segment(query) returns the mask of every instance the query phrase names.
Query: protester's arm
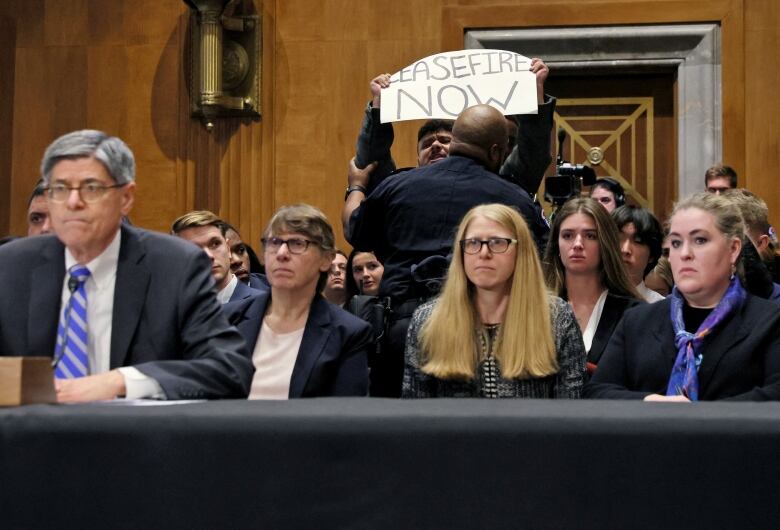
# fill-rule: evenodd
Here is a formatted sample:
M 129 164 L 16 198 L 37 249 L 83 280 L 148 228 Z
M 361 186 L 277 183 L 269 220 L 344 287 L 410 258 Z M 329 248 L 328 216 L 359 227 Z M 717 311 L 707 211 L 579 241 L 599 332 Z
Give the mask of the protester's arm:
M 537 90 L 538 114 L 512 116 L 518 127 L 518 132 L 515 145 L 499 173 L 522 187 L 531 195 L 536 194 L 544 174 L 552 159 L 551 154 L 551 132 L 553 125 L 553 117 L 556 101 L 554 97 L 544 95 L 544 85 L 550 70 L 541 59 L 533 58 L 531 64 L 531 71 L 535 73 Z
M 394 139 L 394 131 L 391 123 L 381 123 L 380 115 L 381 95 L 381 89 L 390 85 L 390 74 L 381 74 L 370 81 L 370 88 L 373 100 L 367 104 L 356 147 L 355 164 L 357 168 L 364 169 L 371 163 L 376 162 L 377 166 L 367 186 L 369 192 L 387 176 L 395 172 L 396 166 L 391 154 L 391 149 Z
M 376 170 L 378 163 L 376 162 L 369 163 L 365 169 L 359 169 L 356 165 L 354 157 L 349 163 L 347 185 L 349 191 L 346 196 L 341 218 L 343 231 L 345 238 L 349 241 L 351 237 L 350 224 L 350 218 L 352 214 L 360 205 L 368 193 L 367 188 L 372 172 Z

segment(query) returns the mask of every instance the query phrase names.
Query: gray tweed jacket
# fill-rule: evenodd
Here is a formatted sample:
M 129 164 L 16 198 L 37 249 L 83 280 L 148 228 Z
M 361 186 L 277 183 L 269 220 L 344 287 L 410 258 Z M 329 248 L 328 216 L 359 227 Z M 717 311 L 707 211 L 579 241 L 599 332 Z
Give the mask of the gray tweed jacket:
M 423 372 L 420 368 L 421 364 L 418 337 L 422 325 L 429 317 L 435 305 L 436 299 L 421 305 L 414 313 L 408 331 L 406 345 L 402 397 L 408 398 L 455 397 L 490 397 L 492 393 L 495 397 L 532 398 L 580 398 L 584 377 L 586 356 L 582 336 L 574 314 L 568 303 L 557 297 L 550 296 L 552 321 L 559 371 L 555 374 L 541 378 L 508 380 L 501 377 L 500 370 L 494 375 L 483 369 L 484 360 L 478 368 L 476 378 L 469 380 L 447 380 L 439 379 Z

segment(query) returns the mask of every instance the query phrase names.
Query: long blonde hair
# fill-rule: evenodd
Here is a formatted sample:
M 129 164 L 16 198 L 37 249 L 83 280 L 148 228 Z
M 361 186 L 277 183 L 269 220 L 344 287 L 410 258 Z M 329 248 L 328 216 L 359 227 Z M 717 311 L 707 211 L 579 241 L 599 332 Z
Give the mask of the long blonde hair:
M 500 366 L 502 375 L 505 379 L 541 377 L 556 373 L 558 368 L 551 321 L 550 298 L 545 286 L 535 244 L 526 223 L 517 211 L 505 205 L 489 204 L 472 208 L 461 221 L 453 246 L 453 256 L 446 281 L 436 304 L 420 332 L 422 371 L 442 379 L 469 379 L 475 376 L 479 355 L 475 334 L 481 325 L 475 307 L 474 297 L 476 288 L 466 276 L 460 244 L 470 223 L 477 217 L 483 217 L 499 224 L 512 233 L 512 237 L 518 240 L 515 263 L 506 315 L 500 333 L 495 354 Z

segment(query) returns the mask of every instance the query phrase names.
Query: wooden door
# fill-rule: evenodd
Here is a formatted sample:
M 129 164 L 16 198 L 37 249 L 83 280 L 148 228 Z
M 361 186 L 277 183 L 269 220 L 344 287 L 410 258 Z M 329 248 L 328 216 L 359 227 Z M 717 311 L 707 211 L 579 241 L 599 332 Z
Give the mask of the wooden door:
M 556 74 L 554 70 L 545 87 L 546 92 L 558 98 L 555 116 L 555 132 L 560 126 L 568 133 L 564 145 L 564 158 L 574 163 L 592 165 L 598 177 L 612 177 L 621 183 L 626 191 L 627 202 L 650 209 L 663 221 L 676 197 L 676 136 L 674 95 L 675 79 L 673 73 L 600 75 Z M 557 138 L 553 142 L 557 153 Z

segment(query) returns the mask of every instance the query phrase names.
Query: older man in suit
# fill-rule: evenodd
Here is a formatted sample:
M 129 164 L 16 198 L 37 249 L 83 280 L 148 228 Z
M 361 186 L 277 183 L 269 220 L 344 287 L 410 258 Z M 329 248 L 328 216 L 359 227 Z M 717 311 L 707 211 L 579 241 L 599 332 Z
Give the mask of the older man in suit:
M 227 322 L 214 295 L 214 284 L 207 256 L 197 248 L 177 238 L 122 225 L 121 218 L 130 212 L 134 199 L 134 157 L 122 140 L 98 131 L 83 130 L 61 136 L 47 148 L 41 167 L 54 235 L 23 239 L 0 248 L 0 355 L 52 356 L 55 367 L 55 384 L 59 401 L 91 401 L 120 397 L 135 398 L 150 397 L 167 399 L 241 397 L 247 394 L 253 371 L 241 336 Z

